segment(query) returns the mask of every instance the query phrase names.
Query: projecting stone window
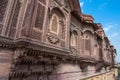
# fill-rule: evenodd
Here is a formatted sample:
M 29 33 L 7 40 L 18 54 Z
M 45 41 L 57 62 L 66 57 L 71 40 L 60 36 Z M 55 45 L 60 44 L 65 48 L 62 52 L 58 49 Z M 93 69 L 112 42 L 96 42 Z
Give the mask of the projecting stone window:
M 50 31 L 53 33 L 58 34 L 59 22 L 59 17 L 55 14 L 54 13 L 51 20 L 51 24 Z
M 3 20 L 6 9 L 8 1 L 9 0 L 0 0 L 0 22 L 2 22 L 2 20 Z

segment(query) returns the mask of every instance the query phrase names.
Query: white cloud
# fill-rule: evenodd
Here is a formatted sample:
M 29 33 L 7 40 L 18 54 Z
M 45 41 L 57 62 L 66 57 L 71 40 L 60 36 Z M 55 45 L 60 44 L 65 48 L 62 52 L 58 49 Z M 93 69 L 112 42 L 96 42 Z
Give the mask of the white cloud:
M 111 39 L 116 37 L 120 34 L 116 33 L 114 33 L 108 36 L 110 39 Z
M 118 33 L 114 33 L 110 36 L 113 37 L 119 36 L 118 35 Z
M 108 32 L 113 26 L 112 25 L 109 25 L 103 29 L 105 30 L 103 31 Z
M 83 7 L 84 3 L 85 2 L 80 2 L 80 6 Z

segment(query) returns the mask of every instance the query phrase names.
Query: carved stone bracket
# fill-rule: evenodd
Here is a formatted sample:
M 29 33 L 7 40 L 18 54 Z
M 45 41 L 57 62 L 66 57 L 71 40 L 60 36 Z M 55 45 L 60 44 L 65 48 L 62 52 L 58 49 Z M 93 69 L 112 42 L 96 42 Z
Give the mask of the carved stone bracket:
M 53 1 L 50 6 L 51 8 L 51 9 L 55 7 L 58 7 L 58 4 L 54 1 Z
M 77 54 L 79 52 L 73 47 L 71 47 L 71 50 L 72 54 Z
M 59 39 L 51 36 L 48 36 L 48 41 L 49 39 L 50 43 L 55 44 L 59 43 Z

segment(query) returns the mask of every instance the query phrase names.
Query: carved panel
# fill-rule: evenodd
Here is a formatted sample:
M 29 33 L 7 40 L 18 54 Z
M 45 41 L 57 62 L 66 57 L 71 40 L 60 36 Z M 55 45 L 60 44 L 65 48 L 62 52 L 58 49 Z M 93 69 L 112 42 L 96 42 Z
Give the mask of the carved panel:
M 45 7 L 38 3 L 37 16 L 36 14 L 35 27 L 41 29 L 42 29 L 44 21 L 45 9 Z
M 15 8 L 13 17 L 11 26 L 14 27 L 16 27 L 17 22 L 20 9 L 21 5 L 21 4 L 19 0 L 17 0 L 16 7 Z
M 20 1 L 18 0 L 17 0 L 15 8 L 15 10 L 13 10 L 13 15 L 11 16 L 12 18 L 11 25 L 10 28 L 11 26 L 10 35 L 9 33 L 10 37 L 14 37 L 15 35 L 16 27 L 18 19 L 20 9 L 21 5 Z M 14 17 L 12 17 L 12 16 L 13 16 Z
M 41 41 L 42 39 L 42 33 L 38 31 L 33 30 L 32 33 L 33 34 L 29 36 L 31 36 L 31 38 L 36 39 Z
M 6 9 L 8 2 L 8 0 L 0 0 L 0 22 L 2 22 L 2 20 L 3 20 Z
M 34 13 L 33 13 L 35 9 L 35 1 L 33 0 L 31 0 L 29 4 L 28 5 L 27 9 L 26 10 L 25 16 L 23 24 L 23 28 L 21 32 L 21 36 L 27 36 L 28 30 L 31 26 L 32 22 L 32 18 Z M 29 27 L 29 28 L 28 29 L 28 27 Z

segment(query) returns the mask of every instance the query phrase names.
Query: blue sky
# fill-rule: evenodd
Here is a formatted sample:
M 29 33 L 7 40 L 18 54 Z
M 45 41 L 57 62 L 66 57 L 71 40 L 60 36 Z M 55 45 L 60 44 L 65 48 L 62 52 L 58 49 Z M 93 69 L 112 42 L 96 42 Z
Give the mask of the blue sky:
M 92 15 L 93 16 L 95 20 L 94 22 L 97 23 L 101 23 L 103 27 L 103 30 L 104 28 L 106 34 L 109 38 L 110 41 L 112 45 L 114 45 L 117 51 L 117 55 L 116 60 L 118 62 L 120 62 L 120 0 L 79 0 L 81 5 L 81 9 L 83 13 Z

